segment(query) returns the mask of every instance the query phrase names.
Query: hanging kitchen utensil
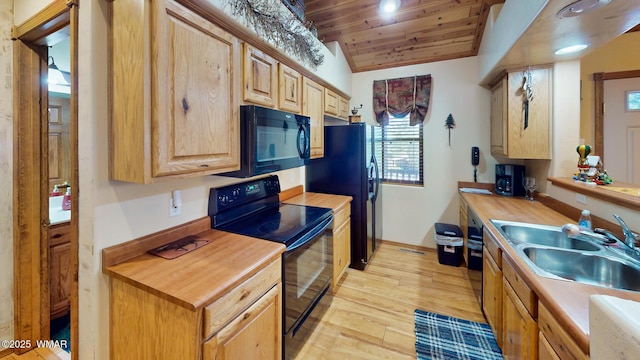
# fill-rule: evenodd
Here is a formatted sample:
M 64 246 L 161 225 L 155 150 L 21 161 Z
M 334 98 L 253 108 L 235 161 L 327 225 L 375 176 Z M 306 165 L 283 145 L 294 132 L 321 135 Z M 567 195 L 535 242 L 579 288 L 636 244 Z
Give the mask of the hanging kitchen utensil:
M 533 98 L 533 91 L 532 87 L 531 74 L 530 70 L 528 70 L 524 73 L 522 86 L 523 94 L 524 120 L 524 129 L 528 129 L 529 111 L 529 105 Z

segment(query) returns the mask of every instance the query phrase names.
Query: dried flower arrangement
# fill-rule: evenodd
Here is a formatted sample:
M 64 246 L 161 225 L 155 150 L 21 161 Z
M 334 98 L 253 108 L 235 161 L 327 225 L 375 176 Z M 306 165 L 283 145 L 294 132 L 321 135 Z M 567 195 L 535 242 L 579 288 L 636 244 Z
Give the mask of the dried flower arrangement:
M 293 55 L 310 66 L 315 69 L 324 62 L 324 56 L 320 51 L 319 43 L 307 29 L 301 21 L 287 12 L 282 12 L 282 5 L 280 1 L 268 0 L 227 0 L 227 4 L 230 5 L 233 16 L 245 19 L 248 25 L 252 27 L 258 34 L 268 40 L 277 47 L 285 52 Z

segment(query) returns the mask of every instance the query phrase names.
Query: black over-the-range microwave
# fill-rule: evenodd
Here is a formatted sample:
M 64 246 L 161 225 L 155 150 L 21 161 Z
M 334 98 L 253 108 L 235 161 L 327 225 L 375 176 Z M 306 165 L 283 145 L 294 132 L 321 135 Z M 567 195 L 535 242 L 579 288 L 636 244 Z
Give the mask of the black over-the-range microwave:
M 308 165 L 310 157 L 310 117 L 253 105 L 242 105 L 240 113 L 240 122 L 241 170 L 224 173 L 219 175 L 235 177 L 249 177 L 302 166 Z

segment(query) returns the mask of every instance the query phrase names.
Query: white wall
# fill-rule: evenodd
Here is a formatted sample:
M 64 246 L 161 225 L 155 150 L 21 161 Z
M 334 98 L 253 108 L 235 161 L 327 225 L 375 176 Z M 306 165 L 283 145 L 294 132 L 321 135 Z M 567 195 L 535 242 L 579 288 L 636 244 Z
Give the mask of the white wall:
M 5 185 L 0 188 L 0 340 L 8 340 L 13 339 L 14 329 L 13 324 L 14 320 L 13 303 L 13 212 L 12 186 L 13 180 L 13 120 L 12 116 L 13 90 L 12 61 L 13 57 L 11 35 L 11 27 L 13 23 L 13 1 L 0 1 L 0 177 Z
M 424 186 L 403 186 L 386 184 L 382 186 L 383 239 L 408 244 L 430 247 L 435 247 L 433 236 L 433 226 L 435 222 L 459 223 L 459 199 L 457 189 L 457 181 L 473 181 L 473 167 L 470 163 L 471 146 L 480 146 L 481 163 L 478 169 L 478 182 L 494 182 L 495 159 L 490 155 L 490 92 L 478 85 L 478 66 L 476 57 L 359 73 L 353 74 L 352 104 L 363 104 L 363 108 L 360 112 L 364 121 L 374 123 L 372 104 L 372 88 L 374 80 L 428 74 L 432 74 L 432 99 L 424 124 L 424 156 L 425 182 Z M 447 116 L 451 113 L 456 123 L 456 128 L 451 131 L 451 146 L 448 145 L 448 131 L 444 126 Z

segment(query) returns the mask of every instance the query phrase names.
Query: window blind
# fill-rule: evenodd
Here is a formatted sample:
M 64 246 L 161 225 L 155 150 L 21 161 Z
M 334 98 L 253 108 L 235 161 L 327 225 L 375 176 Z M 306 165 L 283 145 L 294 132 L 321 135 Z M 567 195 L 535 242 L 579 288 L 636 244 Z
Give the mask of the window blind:
M 423 128 L 422 124 L 411 126 L 409 124 L 409 115 L 401 118 L 390 118 L 389 122 L 386 126 L 376 127 L 376 155 L 379 160 L 381 169 L 383 182 L 405 184 L 423 184 Z

